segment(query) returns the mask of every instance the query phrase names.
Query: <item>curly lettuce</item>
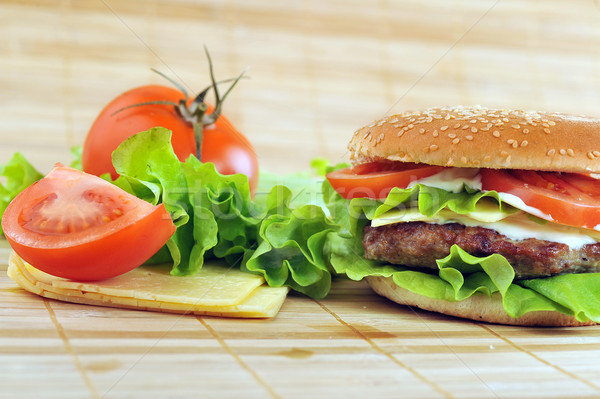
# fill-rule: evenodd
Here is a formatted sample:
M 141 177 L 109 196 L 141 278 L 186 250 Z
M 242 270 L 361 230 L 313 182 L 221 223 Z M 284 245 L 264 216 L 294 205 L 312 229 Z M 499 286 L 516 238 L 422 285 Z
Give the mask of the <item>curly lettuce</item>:
M 184 163 L 178 160 L 170 144 L 171 132 L 163 128 L 154 128 L 130 137 L 113 152 L 113 163 L 119 176 L 114 183 L 131 193 L 154 204 L 162 202 L 170 213 L 178 230 L 163 249 L 150 260 L 155 263 L 173 262 L 172 275 L 182 276 L 198 273 L 207 258 L 218 258 L 249 272 L 261 274 L 271 286 L 289 286 L 297 291 L 315 298 L 322 298 L 329 292 L 331 285 L 331 272 L 322 250 L 328 233 L 336 231 L 340 227 L 329 219 L 323 207 L 310 203 L 314 195 L 301 195 L 309 187 L 314 187 L 314 180 L 302 175 L 294 191 L 280 183 L 267 187 L 263 184 L 253 200 L 250 194 L 247 177 L 243 175 L 221 175 L 212 163 L 203 163 L 191 155 Z M 294 179 L 285 179 L 286 184 Z

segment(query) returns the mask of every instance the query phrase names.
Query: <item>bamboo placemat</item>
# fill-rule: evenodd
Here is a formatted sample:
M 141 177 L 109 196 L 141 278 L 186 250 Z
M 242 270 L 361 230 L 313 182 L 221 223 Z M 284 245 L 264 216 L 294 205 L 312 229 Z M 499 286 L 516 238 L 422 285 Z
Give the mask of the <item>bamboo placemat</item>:
M 5 276 L 6 266 L 0 266 L 0 382 L 7 397 L 81 398 L 157 397 L 240 397 L 253 398 L 338 397 L 517 398 L 599 397 L 600 393 L 600 367 L 597 358 L 600 348 L 600 327 L 548 329 L 519 328 L 470 322 L 395 305 L 373 294 L 365 284 L 346 281 L 338 282 L 329 297 L 319 301 L 291 295 L 277 317 L 271 320 L 244 320 L 172 315 L 70 304 L 39 298 L 20 289 Z
M 109 100 L 129 88 L 150 83 L 166 83 L 149 70 L 154 67 L 182 82 L 192 94 L 209 83 L 203 45 L 211 50 L 218 78 L 232 77 L 249 65 L 249 75 L 227 101 L 225 113 L 255 145 L 263 168 L 283 173 L 304 170 L 312 158 L 322 156 L 336 162 L 345 160 L 345 145 L 354 130 L 387 113 L 438 105 L 473 104 L 600 115 L 600 9 L 597 1 L 376 1 L 227 1 L 5 0 L 0 3 L 0 164 L 19 150 L 44 173 L 57 161 L 70 162 L 69 147 L 81 144 L 95 116 Z M 6 277 L 6 265 L 0 260 L 0 397 L 21 398 L 252 397 L 291 398 L 319 397 L 531 398 L 600 397 L 600 328 L 536 329 L 477 324 L 395 305 L 372 294 L 365 284 L 339 280 L 326 300 L 316 301 L 292 294 L 274 320 L 239 320 L 172 315 L 83 306 L 42 299 L 22 291 Z

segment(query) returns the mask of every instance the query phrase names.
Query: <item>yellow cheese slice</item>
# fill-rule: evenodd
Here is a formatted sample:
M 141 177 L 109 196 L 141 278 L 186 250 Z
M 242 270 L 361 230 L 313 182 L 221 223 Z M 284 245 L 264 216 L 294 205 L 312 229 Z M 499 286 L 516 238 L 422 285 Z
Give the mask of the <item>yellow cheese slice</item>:
M 262 318 L 276 316 L 288 293 L 288 287 L 267 287 L 262 277 L 246 273 L 217 264 L 206 264 L 197 275 L 184 277 L 172 277 L 166 267 L 143 266 L 116 278 L 97 282 L 77 282 L 52 276 L 37 269 L 25 262 L 13 252 L 9 259 L 8 275 L 25 290 L 47 298 L 76 303 L 167 312 L 217 316 Z

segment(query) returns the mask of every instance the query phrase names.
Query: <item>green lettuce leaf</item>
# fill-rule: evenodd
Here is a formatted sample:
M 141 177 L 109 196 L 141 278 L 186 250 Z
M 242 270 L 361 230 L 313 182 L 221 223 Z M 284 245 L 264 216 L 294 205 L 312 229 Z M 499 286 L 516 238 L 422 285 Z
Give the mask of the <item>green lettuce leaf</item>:
M 314 204 L 315 200 L 323 201 L 317 191 L 320 184 L 313 176 L 304 174 L 293 176 L 261 175 L 262 182 L 254 199 L 250 195 L 247 176 L 241 175 L 220 175 L 212 163 L 203 163 L 191 155 L 184 163 L 178 160 L 170 144 L 171 132 L 163 128 L 154 128 L 130 137 L 113 152 L 113 163 L 120 176 L 113 183 L 127 191 L 153 204 L 164 203 L 177 227 L 176 233 L 162 250 L 150 260 L 154 263 L 173 262 L 172 275 L 184 276 L 196 273 L 203 267 L 205 259 L 213 257 L 224 259 L 230 264 L 249 272 L 263 275 L 269 284 L 275 286 L 285 285 L 312 297 L 320 298 L 328 294 L 331 284 L 331 272 L 323 255 L 323 249 L 328 234 L 339 227 L 329 219 L 323 207 Z
M 4 166 L 0 166 L 0 177 L 3 177 L 0 181 L 0 219 L 8 205 L 20 192 L 44 176 L 34 168 L 25 158 L 22 154 L 17 152 L 12 157 Z M 0 234 L 2 234 L 2 230 L 0 226 Z
M 271 214 L 261 223 L 257 248 L 245 264 L 245 270 L 258 272 L 264 276 L 269 285 L 274 286 L 286 285 L 313 298 L 323 298 L 329 292 L 331 285 L 331 274 L 324 256 L 323 249 L 329 233 L 337 230 L 337 226 L 331 222 L 321 207 L 313 205 L 305 205 L 287 212 L 289 214 Z M 279 186 L 275 189 L 285 191 L 285 187 Z M 289 191 L 286 197 L 290 197 Z
M 72 161 L 71 159 L 70 167 L 80 170 L 83 170 L 82 163 L 83 146 L 79 145 L 80 146 L 75 146 L 71 147 L 70 151 L 72 156 Z

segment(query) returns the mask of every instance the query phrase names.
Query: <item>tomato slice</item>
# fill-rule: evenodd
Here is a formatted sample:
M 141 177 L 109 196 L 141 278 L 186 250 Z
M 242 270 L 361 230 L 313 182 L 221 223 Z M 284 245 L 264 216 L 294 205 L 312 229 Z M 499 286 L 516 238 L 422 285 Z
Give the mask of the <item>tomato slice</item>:
M 392 188 L 396 187 L 405 188 L 411 183 L 419 179 L 431 176 L 440 172 L 445 168 L 441 166 L 434 166 L 421 164 L 398 162 L 372 162 L 334 171 L 328 174 L 327 178 L 331 185 L 342 197 L 347 199 L 358 198 L 366 198 L 379 199 L 386 198 Z
M 101 178 L 58 164 L 48 175 L 19 194 L 8 206 L 2 219 L 2 228 L 11 246 L 20 257 L 42 271 L 60 277 L 85 281 L 100 280 L 120 275 L 139 266 L 159 250 L 175 231 L 175 227 L 163 204 L 155 206 L 128 193 Z
M 567 225 L 585 228 L 593 228 L 600 225 L 600 181 L 588 175 L 573 173 L 547 172 L 524 170 L 503 170 L 481 169 L 482 189 L 486 191 L 492 190 L 517 196 L 528 206 L 538 209 L 545 216 L 539 215 L 548 220 Z

